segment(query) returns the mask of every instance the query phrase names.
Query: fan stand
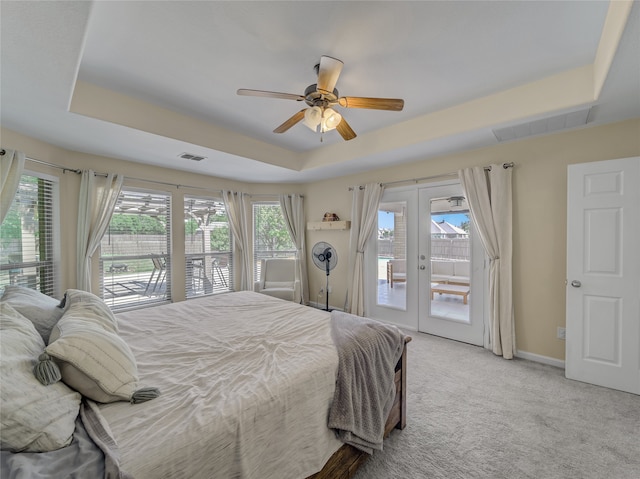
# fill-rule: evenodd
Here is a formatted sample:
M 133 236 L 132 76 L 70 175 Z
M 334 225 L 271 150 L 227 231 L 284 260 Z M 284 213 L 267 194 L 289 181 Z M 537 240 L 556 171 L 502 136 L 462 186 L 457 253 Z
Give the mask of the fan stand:
M 326 286 L 325 290 L 326 294 L 326 306 L 325 311 L 331 311 L 329 308 L 329 285 L 330 265 L 330 258 L 326 258 L 325 262 L 326 264 Z

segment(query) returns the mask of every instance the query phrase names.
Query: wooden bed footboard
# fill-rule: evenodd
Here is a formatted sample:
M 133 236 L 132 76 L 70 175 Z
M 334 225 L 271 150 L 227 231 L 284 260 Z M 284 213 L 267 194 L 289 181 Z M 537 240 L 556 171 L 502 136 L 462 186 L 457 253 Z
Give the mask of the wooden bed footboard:
M 308 477 L 307 479 L 351 479 L 360 466 L 370 455 L 348 444 L 345 444 L 332 455 L 325 465 L 322 470 Z M 386 422 L 384 436 L 386 438 L 394 428 L 400 429 L 404 429 L 406 425 L 406 377 L 407 355 L 407 343 L 411 341 L 412 337 L 406 336 L 402 355 L 395 368 L 396 397 Z

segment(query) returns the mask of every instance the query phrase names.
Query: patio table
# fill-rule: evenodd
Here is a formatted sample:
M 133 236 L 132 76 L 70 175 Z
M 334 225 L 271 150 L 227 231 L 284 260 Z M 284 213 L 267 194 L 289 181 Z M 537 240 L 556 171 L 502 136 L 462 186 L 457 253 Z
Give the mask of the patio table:
M 464 304 L 468 304 L 468 295 L 470 291 L 470 287 L 465 285 L 456 285 L 443 283 L 439 283 L 431 287 L 431 300 L 435 299 L 434 298 L 434 293 L 445 294 L 449 294 L 463 296 L 463 300 Z

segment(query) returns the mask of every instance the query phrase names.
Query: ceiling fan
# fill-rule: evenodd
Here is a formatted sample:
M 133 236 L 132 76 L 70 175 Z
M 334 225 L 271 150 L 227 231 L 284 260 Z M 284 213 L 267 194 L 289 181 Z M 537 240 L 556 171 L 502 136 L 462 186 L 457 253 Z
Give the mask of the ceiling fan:
M 308 106 L 295 114 L 275 129 L 273 133 L 283 133 L 301 121 L 312 130 L 321 133 L 335 129 L 340 133 L 344 140 L 350 140 L 356 137 L 356 134 L 341 114 L 334 110 L 335 105 L 346 108 L 356 108 L 398 111 L 403 109 L 404 103 L 402 99 L 356 97 L 340 97 L 338 91 L 335 87 L 343 66 L 343 61 L 327 56 L 322 56 L 319 64 L 315 65 L 318 80 L 316 84 L 309 85 L 305 90 L 304 95 L 257 90 L 245 89 L 236 90 L 238 95 L 264 97 L 304 101 Z

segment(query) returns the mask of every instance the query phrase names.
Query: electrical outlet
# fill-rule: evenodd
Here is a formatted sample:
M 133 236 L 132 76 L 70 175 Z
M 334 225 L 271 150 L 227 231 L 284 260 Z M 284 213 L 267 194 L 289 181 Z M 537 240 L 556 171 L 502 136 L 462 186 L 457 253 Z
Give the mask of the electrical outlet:
M 561 340 L 566 340 L 566 328 L 562 327 L 558 327 L 557 330 L 557 338 Z
M 329 286 L 327 288 L 328 293 L 332 293 L 332 288 L 333 287 Z

